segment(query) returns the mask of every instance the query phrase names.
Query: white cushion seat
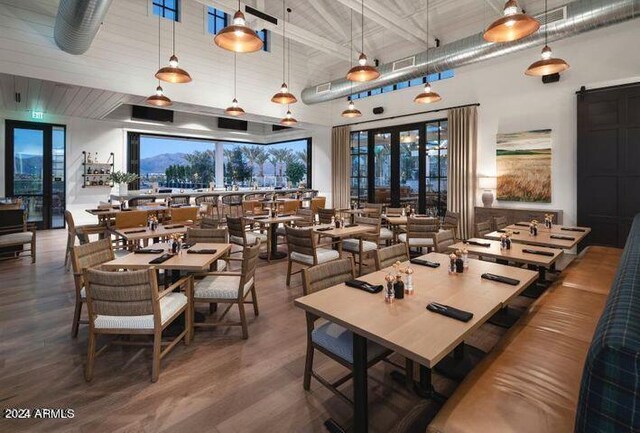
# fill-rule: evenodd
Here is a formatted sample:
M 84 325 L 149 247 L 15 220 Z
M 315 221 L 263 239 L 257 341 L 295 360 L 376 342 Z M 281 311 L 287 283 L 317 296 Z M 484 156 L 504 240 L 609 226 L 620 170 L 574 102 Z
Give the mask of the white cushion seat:
M 4 246 L 21 245 L 26 244 L 31 242 L 33 237 L 33 233 L 29 231 L 27 232 L 10 233 L 8 234 L 0 235 L 0 246 Z
M 412 247 L 430 247 L 434 246 L 433 238 L 410 238 L 409 241 L 409 246 Z M 406 242 L 407 240 L 407 233 L 403 233 L 398 236 L 399 241 L 402 242 Z
M 262 243 L 267 241 L 267 235 L 262 233 L 256 232 L 246 232 L 246 238 L 248 245 L 254 245 L 256 240 L 256 239 L 260 239 Z M 235 243 L 239 245 L 243 245 L 243 238 L 238 236 L 230 236 L 230 242 Z
M 153 314 L 149 315 L 133 316 L 121 316 L 97 315 L 94 322 L 95 328 L 104 329 L 154 329 L 154 323 Z M 169 293 L 159 300 L 160 305 L 161 321 L 163 325 L 179 310 L 186 305 L 188 301 L 186 296 L 182 293 Z
M 393 233 L 389 228 L 383 227 L 380 230 L 380 239 L 383 240 L 389 240 L 393 238 Z
M 227 261 L 223 260 L 217 260 L 215 269 L 218 271 L 222 271 L 226 270 L 227 266 Z
M 240 280 L 240 276 L 228 275 L 210 275 L 197 282 L 194 288 L 194 299 L 237 299 Z M 243 295 L 246 295 L 251 288 L 253 282 L 253 278 L 245 283 Z
M 353 336 L 352 332 L 337 324 L 331 322 L 327 322 L 312 331 L 311 337 L 313 342 L 318 345 L 348 362 L 353 364 Z M 374 342 L 368 341 L 367 350 L 368 362 L 380 356 L 385 353 L 387 349 Z
M 343 242 L 343 250 L 350 252 L 359 252 L 359 239 L 345 239 Z M 375 250 L 379 247 L 375 242 L 363 240 L 362 244 L 363 252 L 367 252 Z
M 339 252 L 335 250 L 326 248 L 317 248 L 316 253 L 318 264 L 325 263 L 339 258 Z M 291 259 L 300 262 L 310 265 L 314 264 L 313 260 L 313 256 L 300 253 L 296 252 L 292 252 L 290 255 Z

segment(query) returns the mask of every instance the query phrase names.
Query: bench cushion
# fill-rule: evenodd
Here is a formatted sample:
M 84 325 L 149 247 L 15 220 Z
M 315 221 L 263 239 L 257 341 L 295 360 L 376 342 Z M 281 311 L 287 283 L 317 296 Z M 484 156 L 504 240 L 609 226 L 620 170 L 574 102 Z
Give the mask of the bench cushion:
M 339 252 L 335 250 L 326 248 L 317 248 L 316 253 L 318 264 L 325 263 L 339 258 Z M 295 251 L 290 254 L 291 259 L 300 262 L 310 265 L 313 265 L 313 257 L 309 255 L 303 254 Z
M 97 315 L 95 319 L 94 325 L 96 329 L 154 329 L 154 315 L 130 316 L 121 316 Z M 187 305 L 187 297 L 181 293 L 170 293 L 160 299 L 161 320 L 163 325 L 178 311 Z
M 195 284 L 194 293 L 194 298 L 199 299 L 236 299 L 238 296 L 238 292 L 240 280 L 240 276 L 226 275 L 212 275 L 204 278 Z M 253 283 L 253 277 L 244 285 L 244 296 L 250 290 Z
M 21 245 L 26 244 L 31 242 L 33 238 L 33 233 L 29 231 L 27 232 L 22 232 L 0 235 L 0 246 L 4 246 Z

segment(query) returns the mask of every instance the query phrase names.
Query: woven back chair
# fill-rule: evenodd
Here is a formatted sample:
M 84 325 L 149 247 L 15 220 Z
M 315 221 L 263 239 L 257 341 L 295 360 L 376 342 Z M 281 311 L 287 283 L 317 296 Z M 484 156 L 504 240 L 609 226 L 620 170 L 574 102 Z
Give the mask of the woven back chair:
M 391 246 L 379 249 L 376 252 L 375 260 L 376 264 L 376 270 L 384 269 L 390 267 L 398 261 L 402 262 L 407 261 L 410 259 L 408 248 L 406 243 L 399 243 Z
M 440 221 L 438 218 L 428 217 L 407 217 L 407 233 L 403 233 L 398 236 L 398 239 L 402 242 L 406 242 L 409 248 L 424 248 L 431 249 L 434 245 L 434 237 L 440 228 Z
M 320 224 L 328 224 L 330 223 L 332 218 L 335 218 L 336 214 L 336 210 L 332 208 L 320 208 L 315 212 L 317 213 Z
M 146 196 L 141 196 L 133 197 L 128 200 L 128 206 L 130 207 L 134 207 L 152 204 L 156 201 L 156 197 L 154 196 L 150 196 L 144 195 Z
M 318 213 L 319 209 L 324 208 L 325 208 L 326 202 L 326 197 L 313 197 L 310 204 L 310 208 L 314 214 Z
M 203 216 L 200 221 L 200 227 L 203 228 L 217 228 L 220 226 L 220 222 L 218 218 L 209 216 Z
M 492 231 L 491 226 L 491 222 L 489 221 L 483 221 L 485 222 L 480 222 L 475 224 L 475 237 L 481 238 L 485 238 L 483 237 L 488 234 Z
M 195 207 L 184 207 L 180 208 L 171 208 L 170 215 L 171 223 L 188 222 L 188 221 L 195 222 L 197 221 L 199 208 Z
M 237 217 L 241 214 L 242 210 L 243 196 L 245 194 L 239 193 L 233 193 L 227 194 L 221 196 L 221 202 L 223 206 L 223 214 Z
M 198 207 L 204 203 L 206 203 L 212 205 L 215 207 L 217 207 L 219 200 L 219 194 L 203 194 L 196 197 L 195 198 L 195 203 Z
M 136 271 L 120 272 L 108 272 L 90 268 L 84 270 L 89 318 L 88 357 L 85 372 L 85 378 L 88 382 L 92 379 L 94 362 L 97 355 L 96 348 L 96 337 L 101 334 L 148 334 L 154 336 L 153 343 L 152 382 L 158 381 L 161 360 L 182 338 L 189 345 L 192 327 L 191 322 L 193 315 L 190 310 L 191 304 L 188 300 L 192 297 L 192 277 L 185 277 L 161 292 L 159 290 L 155 268 Z M 162 331 L 183 313 L 186 313 L 186 328 L 162 350 Z M 188 295 L 173 291 L 177 289 L 184 289 Z M 127 344 L 135 344 L 130 339 Z
M 387 207 L 385 213 L 388 216 L 401 216 L 404 209 L 406 208 L 399 207 L 401 208 Z
M 362 215 L 370 217 L 377 218 L 381 216 L 384 204 L 380 203 L 365 203 L 362 208 L 364 212 L 363 213 Z
M 114 255 L 110 239 L 102 239 L 95 242 L 81 244 L 72 248 L 71 255 L 71 262 L 74 275 L 75 297 L 75 307 L 72 325 L 72 337 L 77 337 L 79 325 L 88 323 L 87 321 L 81 320 L 82 306 L 86 301 L 86 293 L 83 273 L 85 269 L 96 267 L 114 259 Z
M 254 245 L 258 239 L 262 242 L 266 242 L 267 236 L 262 233 L 260 233 L 253 231 L 247 231 L 247 224 L 245 219 L 241 217 L 237 218 L 231 217 L 227 217 L 227 227 L 229 235 L 229 242 L 246 248 L 247 245 Z
M 434 242 L 435 244 L 435 251 L 439 253 L 448 253 L 448 246 L 455 244 L 455 235 L 453 230 L 443 230 L 435 234 Z
M 288 226 L 285 227 L 288 250 L 288 266 L 286 283 L 289 287 L 292 275 L 301 271 L 292 272 L 294 263 L 304 266 L 313 266 L 338 259 L 340 255 L 338 251 L 328 248 L 318 248 L 317 243 L 317 237 L 313 231 L 309 228 L 296 228 Z
M 313 225 L 313 214 L 311 210 L 312 209 L 304 208 L 298 208 L 296 212 L 296 216 L 302 217 L 305 219 L 295 221 L 295 225 L 299 227 L 304 227 Z
M 186 235 L 187 242 L 192 243 L 228 243 L 228 233 L 227 229 L 223 228 L 188 228 Z
M 458 230 L 460 218 L 460 213 L 454 212 L 447 210 L 443 219 L 442 228 L 446 230 L 454 230 L 454 235 L 458 236 Z
M 137 227 L 143 227 L 147 225 L 148 214 L 147 211 L 127 211 L 125 212 L 119 212 L 115 214 L 115 225 L 116 229 L 123 229 Z
M 502 216 L 498 216 L 500 217 L 494 217 L 494 226 L 496 230 L 500 230 L 503 229 L 509 225 L 506 217 Z
M 342 243 L 343 250 L 351 253 L 355 258 L 357 255 L 358 272 L 361 276 L 365 258 L 374 256 L 379 244 L 380 240 L 381 221 L 380 217 L 356 216 L 354 219 L 354 223 L 361 226 L 367 226 L 371 228 L 368 232 L 360 234 L 358 238 L 352 238 L 344 239 Z
M 69 269 L 69 258 L 74 245 L 75 245 L 76 236 L 81 245 L 90 242 L 89 235 L 96 234 L 100 237 L 104 237 L 106 226 L 98 224 L 76 226 L 74 220 L 72 213 L 68 210 L 65 210 L 64 217 L 67 227 L 68 232 L 66 249 L 65 254 L 65 268 Z
M 171 202 L 172 204 L 176 204 L 189 205 L 190 203 L 190 199 L 191 199 L 190 195 L 172 195 L 171 198 Z
M 339 390 L 339 386 L 345 383 L 352 377 L 353 369 L 352 360 L 343 354 L 351 352 L 353 336 L 350 331 L 335 323 L 324 321 L 318 326 L 319 317 L 310 312 L 306 312 L 307 336 L 307 347 L 303 386 L 305 390 L 309 390 L 312 377 L 316 379 L 323 385 L 348 404 L 352 404 L 352 400 Z M 345 282 L 355 278 L 355 266 L 352 258 L 344 258 L 303 270 L 303 291 L 305 295 L 311 294 Z M 315 351 L 319 351 L 348 369 L 350 373 L 336 380 L 326 379 L 313 369 L 313 363 Z M 388 356 L 392 352 L 375 343 L 370 342 L 367 347 L 367 367 L 371 366 Z
M 242 210 L 243 216 L 260 215 L 264 213 L 262 203 L 260 200 L 256 199 L 247 200 L 245 199 L 242 204 Z

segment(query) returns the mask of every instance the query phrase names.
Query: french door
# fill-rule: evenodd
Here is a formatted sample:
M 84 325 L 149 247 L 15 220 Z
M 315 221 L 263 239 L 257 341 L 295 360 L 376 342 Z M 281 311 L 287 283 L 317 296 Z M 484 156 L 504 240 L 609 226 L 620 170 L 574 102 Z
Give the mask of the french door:
M 36 224 L 37 229 L 64 228 L 65 194 L 65 141 L 66 135 L 65 126 L 58 125 L 6 120 L 5 151 L 5 196 L 10 197 L 17 197 L 21 199 L 26 210 L 28 222 Z

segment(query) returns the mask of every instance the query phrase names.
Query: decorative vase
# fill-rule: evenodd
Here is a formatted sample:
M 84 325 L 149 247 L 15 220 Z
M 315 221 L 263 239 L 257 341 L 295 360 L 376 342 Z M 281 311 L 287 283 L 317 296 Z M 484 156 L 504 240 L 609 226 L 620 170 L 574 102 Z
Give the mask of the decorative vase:
M 494 201 L 494 197 L 492 191 L 488 190 L 485 190 L 482 195 L 482 200 L 484 207 L 492 207 L 493 201 Z
M 126 183 L 120 183 L 119 186 L 119 194 L 120 196 L 124 196 L 128 195 L 128 184 Z

